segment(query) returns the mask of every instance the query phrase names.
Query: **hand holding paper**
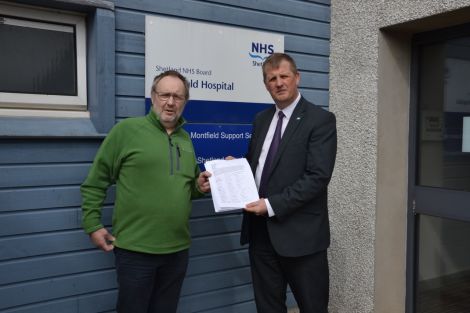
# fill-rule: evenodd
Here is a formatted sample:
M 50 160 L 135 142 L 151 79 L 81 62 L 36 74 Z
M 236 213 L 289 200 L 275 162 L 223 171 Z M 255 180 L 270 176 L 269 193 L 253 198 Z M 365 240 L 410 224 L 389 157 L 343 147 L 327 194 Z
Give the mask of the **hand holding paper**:
M 209 177 L 212 175 L 207 171 L 205 171 L 200 173 L 198 178 L 197 179 L 197 183 L 200 190 L 201 191 L 205 193 L 210 192 L 210 186 Z
M 266 204 L 266 200 L 263 198 L 260 199 L 254 202 L 248 203 L 245 208 L 246 211 L 249 212 L 253 213 L 256 215 L 268 215 L 268 209 Z
M 204 164 L 207 171 L 213 174 L 209 178 L 214 206 L 216 212 L 221 212 L 246 208 L 246 204 L 260 200 L 258 192 L 250 166 L 245 158 L 241 158 L 230 160 L 215 160 L 209 161 Z

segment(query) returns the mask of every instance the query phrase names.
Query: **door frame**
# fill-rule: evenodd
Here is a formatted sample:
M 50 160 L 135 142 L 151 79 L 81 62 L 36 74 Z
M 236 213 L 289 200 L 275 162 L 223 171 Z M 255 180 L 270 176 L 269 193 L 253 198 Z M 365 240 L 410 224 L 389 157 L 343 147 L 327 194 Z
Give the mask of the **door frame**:
M 407 236 L 406 281 L 406 302 L 405 313 L 416 313 L 416 291 L 418 278 L 419 252 L 419 221 L 421 215 L 428 215 L 438 217 L 470 222 L 470 211 L 465 203 L 470 203 L 470 192 L 433 187 L 418 186 L 416 182 L 417 170 L 417 156 L 419 149 L 417 140 L 419 127 L 419 70 L 420 46 L 427 44 L 443 41 L 470 35 L 470 23 L 416 34 L 412 38 L 410 85 L 409 143 L 409 164 L 408 187 Z M 443 208 L 444 204 L 451 202 L 453 206 Z

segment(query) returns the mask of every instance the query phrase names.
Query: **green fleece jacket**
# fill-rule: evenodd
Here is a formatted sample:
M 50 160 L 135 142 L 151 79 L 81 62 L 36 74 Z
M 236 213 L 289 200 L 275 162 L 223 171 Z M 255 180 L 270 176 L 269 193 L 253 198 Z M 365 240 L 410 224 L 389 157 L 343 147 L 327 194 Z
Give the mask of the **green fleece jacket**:
M 101 220 L 101 211 L 108 187 L 116 183 L 116 195 L 112 221 L 113 234 L 116 238 L 114 243 L 117 247 L 134 251 L 157 254 L 171 253 L 190 248 L 189 219 L 192 199 L 204 195 L 198 190 L 196 180 L 199 173 L 193 146 L 188 133 L 181 127 L 185 121 L 181 118 L 175 131 L 169 136 L 152 110 L 147 116 L 143 117 L 126 119 L 115 125 L 101 145 L 88 176 L 81 186 L 83 215 L 82 225 L 86 233 L 90 233 L 103 227 Z

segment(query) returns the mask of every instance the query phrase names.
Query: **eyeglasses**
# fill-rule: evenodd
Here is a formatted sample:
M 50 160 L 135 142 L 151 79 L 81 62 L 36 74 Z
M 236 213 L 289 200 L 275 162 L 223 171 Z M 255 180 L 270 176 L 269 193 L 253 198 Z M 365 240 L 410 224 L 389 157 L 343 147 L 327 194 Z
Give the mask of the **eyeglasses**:
M 172 97 L 175 102 L 181 103 L 185 101 L 186 99 L 184 96 L 176 94 L 170 93 L 162 93 L 156 92 L 156 93 L 158 97 L 161 101 L 167 101 Z

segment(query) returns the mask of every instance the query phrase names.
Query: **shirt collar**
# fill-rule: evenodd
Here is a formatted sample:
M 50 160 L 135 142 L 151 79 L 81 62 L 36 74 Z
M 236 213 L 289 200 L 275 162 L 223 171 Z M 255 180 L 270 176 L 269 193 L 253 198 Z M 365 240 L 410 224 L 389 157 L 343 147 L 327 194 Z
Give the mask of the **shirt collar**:
M 295 108 L 299 102 L 301 98 L 301 95 L 299 91 L 297 98 L 290 104 L 285 108 L 282 111 L 284 114 L 287 120 L 289 120 Z M 281 111 L 276 105 L 276 110 L 275 114 L 278 114 L 279 111 Z

